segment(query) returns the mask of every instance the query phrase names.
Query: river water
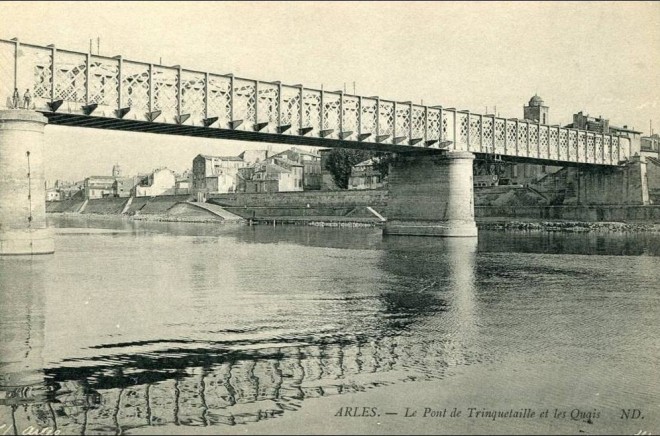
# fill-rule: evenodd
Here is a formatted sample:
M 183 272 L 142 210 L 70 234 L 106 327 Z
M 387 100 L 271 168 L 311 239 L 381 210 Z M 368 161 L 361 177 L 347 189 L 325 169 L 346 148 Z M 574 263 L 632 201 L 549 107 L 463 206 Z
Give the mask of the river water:
M 55 255 L 0 258 L 0 427 L 0 434 L 20 434 L 28 428 L 72 434 L 109 434 L 163 432 L 196 433 L 292 431 L 317 433 L 350 431 L 431 433 L 484 431 L 513 433 L 539 429 L 557 433 L 660 432 L 659 336 L 660 234 L 605 234 L 516 233 L 480 231 L 479 240 L 382 236 L 379 229 L 346 229 L 293 226 L 227 226 L 50 217 L 57 230 Z M 439 428 L 436 420 L 405 418 L 405 413 L 443 397 L 449 407 L 465 413 Z M 466 416 L 472 406 L 484 411 L 530 408 L 536 417 L 480 418 Z M 346 411 L 345 406 L 361 406 L 368 398 L 371 411 Z

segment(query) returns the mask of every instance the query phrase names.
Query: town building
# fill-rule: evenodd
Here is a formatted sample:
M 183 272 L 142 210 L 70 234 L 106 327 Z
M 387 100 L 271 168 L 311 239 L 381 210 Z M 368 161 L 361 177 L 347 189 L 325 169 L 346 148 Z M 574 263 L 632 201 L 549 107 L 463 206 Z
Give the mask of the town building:
M 277 159 L 297 163 L 303 165 L 303 190 L 317 190 L 321 189 L 322 183 L 321 158 L 319 154 L 313 152 L 300 149 L 296 147 L 292 147 L 292 148 L 276 154 L 267 159 Z
M 549 118 L 548 116 L 549 112 L 549 107 L 544 105 L 543 99 L 539 96 L 535 94 L 530 100 L 527 106 L 523 106 L 524 119 L 527 120 L 543 124 L 548 124 Z
M 553 174 L 561 169 L 561 166 L 556 166 L 532 164 L 514 164 L 504 163 L 493 160 L 485 162 L 475 162 L 474 180 L 475 186 L 490 186 L 499 184 L 526 185 L 533 183 L 543 178 L 549 174 Z M 536 93 L 523 108 L 523 119 L 527 121 L 543 124 L 549 124 L 549 106 L 545 105 L 544 100 L 539 96 Z
M 238 156 L 247 164 L 257 163 L 263 161 L 273 154 L 272 151 L 259 149 L 260 150 L 246 150 L 239 154 Z
M 95 199 L 115 196 L 114 195 L 114 186 L 116 178 L 112 176 L 90 176 L 85 179 L 83 183 L 84 197 L 86 199 Z
M 76 199 L 84 199 L 84 181 L 81 181 L 73 183 L 68 182 L 57 186 L 61 196 L 61 200 Z
M 374 158 L 358 163 L 351 168 L 351 172 L 348 183 L 348 190 L 361 189 L 375 189 L 382 188 L 384 184 L 380 170 L 375 167 L 377 160 Z
M 83 182 L 74 183 L 74 182 L 59 180 L 60 179 L 53 181 L 48 179 L 45 183 L 46 201 L 60 201 L 72 198 L 83 198 Z
M 175 193 L 176 177 L 174 171 L 166 168 L 157 169 L 147 176 L 141 179 L 134 189 L 134 197 L 150 197 L 162 195 L 174 195 Z
M 193 159 L 192 176 L 192 191 L 196 193 L 221 193 L 236 192 L 236 187 L 238 170 L 246 166 L 246 162 L 240 156 L 213 156 L 200 154 Z
M 657 159 L 660 159 L 660 136 L 656 133 L 649 136 L 642 136 L 640 140 L 640 155 Z
M 609 120 L 602 117 L 592 117 L 581 111 L 573 115 L 573 122 L 564 127 L 596 132 L 603 134 L 607 134 L 626 137 L 630 139 L 631 148 L 630 153 L 630 157 L 641 152 L 641 136 L 642 132 L 630 128 L 626 125 L 619 127 L 612 125 Z
M 177 174 L 176 176 L 175 195 L 184 195 L 191 194 L 192 190 L 191 189 L 192 182 L 191 184 L 192 173 L 190 170 L 186 170 L 183 174 Z
M 52 187 L 46 189 L 46 201 L 50 202 L 53 201 L 61 201 L 62 197 L 61 193 L 59 189 L 54 187 Z
M 113 185 L 113 193 L 114 197 L 119 197 L 123 198 L 132 196 L 134 193 L 134 189 L 146 175 L 142 176 L 126 177 L 117 177 Z
M 285 159 L 269 158 L 266 160 L 240 169 L 238 173 L 238 192 L 251 193 L 280 192 L 303 191 L 304 166 L 296 162 Z
M 135 178 L 123 178 L 120 165 L 115 163 L 112 168 L 112 176 L 91 176 L 85 179 L 82 183 L 82 190 L 85 199 L 93 199 L 109 197 L 127 197 L 131 195 L 131 187 L 127 187 L 132 183 L 137 185 L 137 180 L 128 181 Z M 63 199 L 67 198 L 63 196 Z

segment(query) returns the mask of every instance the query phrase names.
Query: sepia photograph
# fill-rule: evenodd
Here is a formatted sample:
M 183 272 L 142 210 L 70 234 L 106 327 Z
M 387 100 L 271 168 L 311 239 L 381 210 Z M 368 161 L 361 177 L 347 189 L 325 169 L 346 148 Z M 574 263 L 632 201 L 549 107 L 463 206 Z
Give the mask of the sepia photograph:
M 0 1 L 0 436 L 18 435 L 441 434 L 660 435 L 660 1 L 605 2 L 548 1 Z

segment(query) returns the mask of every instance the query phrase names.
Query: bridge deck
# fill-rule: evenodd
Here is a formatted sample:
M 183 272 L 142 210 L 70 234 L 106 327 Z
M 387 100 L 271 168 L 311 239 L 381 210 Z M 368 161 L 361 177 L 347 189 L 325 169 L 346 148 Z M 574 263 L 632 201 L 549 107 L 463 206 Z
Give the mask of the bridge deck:
M 630 156 L 630 142 L 628 138 L 474 113 L 438 106 L 428 106 L 308 88 L 301 85 L 290 86 L 275 82 L 239 78 L 229 74 L 216 74 L 126 60 L 118 56 L 113 58 L 11 41 L 0 40 L 0 108 L 25 107 L 44 113 L 52 124 L 168 134 L 328 147 L 360 148 L 387 151 L 413 151 L 447 149 L 501 156 L 509 160 L 560 164 L 616 165 Z M 30 99 L 24 100 L 25 90 L 29 90 Z

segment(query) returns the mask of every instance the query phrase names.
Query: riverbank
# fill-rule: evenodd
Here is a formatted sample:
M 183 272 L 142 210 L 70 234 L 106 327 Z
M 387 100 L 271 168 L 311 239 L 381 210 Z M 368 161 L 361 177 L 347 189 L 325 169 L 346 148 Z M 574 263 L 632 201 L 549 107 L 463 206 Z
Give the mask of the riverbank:
M 46 204 L 47 212 L 87 216 L 125 217 L 132 220 L 145 221 L 201 223 L 245 223 L 249 225 L 297 225 L 327 227 L 382 227 L 386 220 L 388 190 L 311 191 L 243 194 L 210 194 L 207 203 L 193 202 L 191 196 L 175 196 L 124 198 L 108 198 L 85 201 L 81 200 L 69 200 L 61 202 L 50 202 Z M 586 232 L 660 232 L 660 205 L 569 205 L 551 206 L 534 191 L 523 187 L 494 187 L 475 190 L 475 218 L 479 229 L 503 231 Z
M 521 231 L 567 232 L 572 233 L 601 232 L 660 232 L 660 224 L 650 223 L 599 222 L 575 221 L 557 221 L 513 220 L 505 218 L 482 218 L 476 220 L 478 229 L 488 230 Z
M 156 215 L 111 215 L 68 213 L 50 213 L 48 215 L 80 218 L 156 222 L 172 222 L 228 225 L 232 224 L 270 226 L 290 225 L 299 226 L 331 227 L 346 228 L 382 228 L 385 222 L 376 218 L 368 218 L 325 216 L 310 216 L 306 217 L 292 216 L 259 217 L 229 222 L 212 217 L 207 218 L 188 216 Z M 553 232 L 576 233 L 603 232 L 614 233 L 637 232 L 660 232 L 660 224 L 652 223 L 596 222 L 562 220 L 547 221 L 535 219 L 523 220 L 514 220 L 504 217 L 489 217 L 485 218 L 476 218 L 477 229 L 484 230 L 526 232 Z

